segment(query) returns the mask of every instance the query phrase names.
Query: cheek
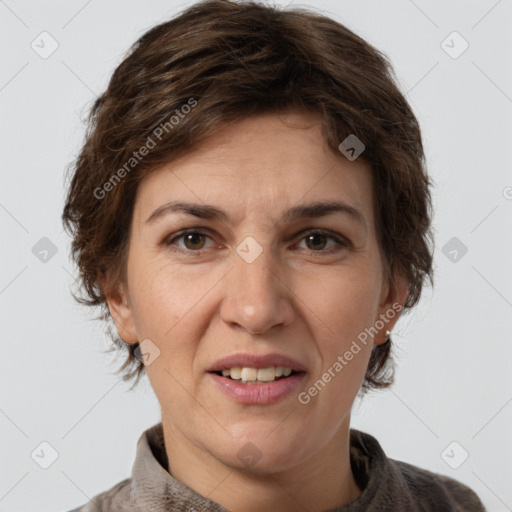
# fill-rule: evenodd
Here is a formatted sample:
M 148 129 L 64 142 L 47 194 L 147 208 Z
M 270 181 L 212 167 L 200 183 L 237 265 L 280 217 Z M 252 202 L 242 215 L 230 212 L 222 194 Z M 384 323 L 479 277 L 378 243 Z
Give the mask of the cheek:
M 162 397 L 180 397 L 182 389 L 174 377 L 189 390 L 193 387 L 193 367 L 194 359 L 207 317 L 205 313 L 206 293 L 212 284 L 206 279 L 197 281 L 165 262 L 148 259 L 138 258 L 134 255 L 129 268 L 129 283 L 132 302 L 132 313 L 138 340 L 149 339 L 159 349 L 159 356 L 145 370 L 157 394 L 163 393 Z
M 374 322 L 377 311 L 380 288 L 376 275 L 367 267 L 362 268 L 344 268 L 339 272 L 315 283 L 306 280 L 297 292 L 300 297 L 305 297 L 304 301 L 317 318 L 315 322 L 327 332 L 327 338 L 332 340 L 337 349 L 341 348 L 346 342 L 355 337 L 363 330 Z
M 310 309 L 308 315 L 316 327 L 316 331 L 313 335 L 316 340 L 320 363 L 310 383 L 314 386 L 305 390 L 313 401 L 316 392 L 321 396 L 316 407 L 323 409 L 323 414 L 335 424 L 340 412 L 349 408 L 359 389 L 365 375 L 372 349 L 372 340 L 367 330 L 375 321 L 379 296 L 379 282 L 368 266 L 344 268 L 338 273 L 316 283 L 314 287 L 310 285 L 306 303 Z M 305 294 L 307 290 L 305 286 L 300 293 Z
M 185 277 L 179 269 L 171 266 L 160 258 L 140 257 L 134 254 L 129 267 L 129 284 L 133 307 L 132 312 L 138 334 L 163 341 L 167 339 L 188 314 L 200 301 L 205 291 L 191 279 Z

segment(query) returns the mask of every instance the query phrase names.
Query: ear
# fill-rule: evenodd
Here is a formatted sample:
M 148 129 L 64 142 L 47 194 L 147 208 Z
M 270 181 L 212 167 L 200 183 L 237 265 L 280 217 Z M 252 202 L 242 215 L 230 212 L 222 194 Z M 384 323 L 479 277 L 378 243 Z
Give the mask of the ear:
M 378 328 L 378 332 L 374 337 L 374 345 L 380 345 L 386 342 L 389 336 L 386 332 L 391 332 L 403 311 L 404 305 L 408 296 L 408 283 L 404 277 L 399 274 L 395 276 L 395 284 L 389 282 L 384 285 L 378 312 L 378 316 L 375 320 L 375 327 Z M 383 323 L 384 327 L 380 328 Z
M 116 285 L 110 285 L 107 277 L 104 275 L 99 277 L 100 284 L 107 300 L 108 307 L 119 335 L 122 340 L 127 343 L 136 343 L 138 339 L 135 328 L 132 310 L 127 290 L 124 284 L 120 283 Z

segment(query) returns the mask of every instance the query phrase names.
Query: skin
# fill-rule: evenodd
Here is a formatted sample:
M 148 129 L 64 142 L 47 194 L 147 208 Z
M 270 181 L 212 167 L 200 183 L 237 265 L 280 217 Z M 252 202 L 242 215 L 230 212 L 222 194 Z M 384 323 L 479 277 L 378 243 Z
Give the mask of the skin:
M 290 113 L 280 115 L 270 114 L 254 116 L 223 127 L 191 153 L 151 173 L 139 185 L 132 219 L 126 281 L 107 294 L 109 308 L 121 338 L 129 344 L 149 338 L 161 352 L 145 369 L 160 404 L 170 473 L 200 494 L 235 512 L 272 511 L 321 511 L 355 501 L 361 493 L 350 468 L 349 437 L 351 408 L 365 375 L 373 344 L 382 344 L 400 315 L 396 314 L 321 391 L 305 405 L 298 401 L 297 392 L 273 405 L 242 405 L 219 391 L 206 371 L 219 358 L 238 352 L 261 354 L 276 352 L 292 357 L 304 364 L 308 372 L 302 389 L 307 390 L 351 345 L 354 339 L 396 304 L 404 305 L 408 286 L 399 275 L 391 288 L 385 275 L 374 224 L 371 169 L 361 158 L 350 162 L 342 153 L 334 154 L 322 136 L 320 116 L 310 113 Z M 292 223 L 278 222 L 283 212 L 295 205 L 328 200 L 344 201 L 358 209 L 364 217 L 366 228 L 344 212 Z M 228 221 L 202 219 L 176 212 L 145 223 L 154 210 L 170 200 L 212 204 L 228 212 Z M 248 235 L 255 239 L 264 252 L 249 264 L 235 250 Z M 236 454 L 250 441 L 262 457 L 249 467 Z M 329 230 L 350 242 L 345 247 L 328 237 L 309 238 L 305 229 Z M 199 227 L 207 234 L 179 238 L 170 245 L 165 244 L 176 232 Z

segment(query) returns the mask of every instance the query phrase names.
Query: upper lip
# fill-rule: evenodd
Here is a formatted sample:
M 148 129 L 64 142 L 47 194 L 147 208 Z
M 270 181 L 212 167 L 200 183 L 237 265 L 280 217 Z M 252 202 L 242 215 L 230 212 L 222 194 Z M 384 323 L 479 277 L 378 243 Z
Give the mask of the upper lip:
M 262 355 L 258 355 L 247 353 L 241 353 L 237 354 L 233 354 L 222 358 L 218 360 L 208 368 L 207 372 L 214 372 L 237 367 L 246 367 L 260 369 L 260 368 L 279 367 L 289 368 L 298 372 L 305 371 L 305 366 L 290 357 L 277 353 L 273 353 Z

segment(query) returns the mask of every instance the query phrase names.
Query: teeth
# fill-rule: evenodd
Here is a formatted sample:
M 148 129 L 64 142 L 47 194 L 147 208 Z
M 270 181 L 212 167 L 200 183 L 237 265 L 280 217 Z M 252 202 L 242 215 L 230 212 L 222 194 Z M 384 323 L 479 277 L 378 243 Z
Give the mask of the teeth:
M 236 367 L 234 368 L 228 369 L 229 374 L 228 375 L 229 377 L 230 375 L 232 379 L 240 379 L 241 377 L 242 368 L 238 367 Z
M 258 370 L 254 368 L 250 368 L 244 367 L 241 371 L 241 379 L 245 381 L 250 381 L 257 380 L 258 374 Z
M 262 381 L 271 381 L 275 380 L 275 369 L 274 367 L 270 367 L 268 368 L 258 369 L 257 374 L 257 380 Z
M 287 377 L 291 375 L 293 369 L 282 367 L 270 367 L 258 369 L 247 367 L 236 367 L 222 370 L 222 375 L 249 385 L 255 384 L 258 382 L 270 382 L 279 377 Z

